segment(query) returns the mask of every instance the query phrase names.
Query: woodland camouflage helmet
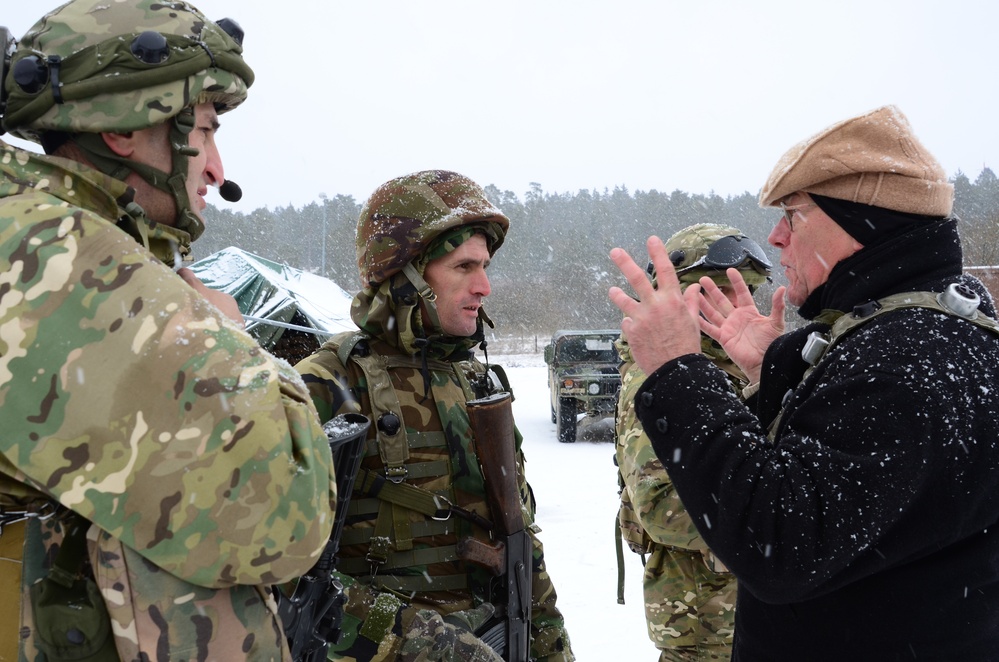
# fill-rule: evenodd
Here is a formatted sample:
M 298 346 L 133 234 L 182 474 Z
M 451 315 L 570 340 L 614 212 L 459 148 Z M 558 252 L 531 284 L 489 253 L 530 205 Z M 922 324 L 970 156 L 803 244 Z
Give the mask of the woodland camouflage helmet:
M 754 288 L 766 281 L 770 273 L 771 265 L 759 245 L 736 228 L 717 224 L 697 224 L 681 229 L 665 242 L 665 247 L 682 286 L 696 282 L 705 275 L 721 286 L 730 283 L 724 271 L 730 266 L 738 269 L 747 285 Z M 713 253 L 711 248 L 720 242 L 716 247 Z
M 375 287 L 420 258 L 443 235 L 451 230 L 466 226 L 480 226 L 487 237 L 490 256 L 502 245 L 509 225 L 509 219 L 487 199 L 481 187 L 469 178 L 454 172 L 441 170 L 427 170 L 395 178 L 377 188 L 361 209 L 356 234 L 356 252 L 362 287 Z
M 200 218 L 193 212 L 183 181 L 187 175 L 188 135 L 193 128 L 193 106 L 211 102 L 219 114 L 234 108 L 244 101 L 255 76 L 242 57 L 243 30 L 230 18 L 213 23 L 191 5 L 180 0 L 72 0 L 41 18 L 23 37 L 12 54 L 3 82 L 2 130 L 42 144 L 46 135 L 66 134 L 81 146 L 98 169 L 121 180 L 131 170 L 153 185 L 172 194 L 177 204 L 177 226 L 196 239 L 204 229 Z M 102 132 L 125 133 L 161 124 L 171 119 L 172 172 L 166 173 L 111 154 L 97 135 Z

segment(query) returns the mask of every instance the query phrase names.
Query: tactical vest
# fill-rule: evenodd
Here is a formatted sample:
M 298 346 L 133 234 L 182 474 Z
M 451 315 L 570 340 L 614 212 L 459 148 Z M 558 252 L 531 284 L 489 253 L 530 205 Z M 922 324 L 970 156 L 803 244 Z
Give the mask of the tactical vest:
M 803 359 L 810 365 L 804 372 L 799 384 L 804 382 L 838 342 L 878 316 L 897 310 L 908 308 L 923 308 L 962 319 L 999 336 L 999 322 L 978 311 L 980 297 L 967 287 L 953 283 L 943 293 L 925 292 L 909 292 L 892 295 L 857 306 L 852 313 L 839 315 L 826 333 L 815 331 L 810 334 L 801 353 Z M 768 435 L 773 441 L 777 430 L 786 413 L 788 405 L 795 390 L 793 387 L 785 394 L 781 410 L 768 428 Z
M 646 555 L 650 554 L 658 543 L 654 542 L 643 527 L 629 496 L 620 470 L 618 470 L 618 492 L 620 500 L 619 509 L 615 518 L 615 542 L 618 571 L 617 594 L 617 604 L 625 604 L 624 591 L 625 564 L 623 550 L 624 543 L 628 546 L 631 551 L 641 556 L 643 565 L 646 561 Z M 728 569 L 710 550 L 706 550 L 702 555 L 707 568 L 716 573 L 729 573 Z
M 616 530 L 615 534 L 618 541 L 618 550 L 621 550 L 621 542 L 625 542 L 632 551 L 643 556 L 651 552 L 654 542 L 644 529 L 636 512 L 626 489 L 624 479 L 619 469 L 617 470 L 618 492 L 620 499 L 620 505 L 615 521 Z M 745 384 L 745 378 L 739 369 L 730 361 L 715 361 L 715 365 L 726 372 L 735 389 L 740 390 Z M 725 570 L 714 570 L 720 572 Z M 615 465 L 617 464 L 615 455 Z
M 357 477 L 340 548 L 367 545 L 366 556 L 339 558 L 337 570 L 388 591 L 408 596 L 418 592 L 468 590 L 468 575 L 463 572 L 446 575 L 413 572 L 413 568 L 460 560 L 455 544 L 427 547 L 414 547 L 414 539 L 438 536 L 457 536 L 461 527 L 456 518 L 484 531 L 492 525 L 480 514 L 465 508 L 448 495 L 422 488 L 411 480 L 447 476 L 450 471 L 447 461 L 415 461 L 412 456 L 423 450 L 451 454 L 444 431 L 407 432 L 403 410 L 389 373 L 401 368 L 442 373 L 456 377 L 464 397 L 460 404 L 500 391 L 511 391 L 505 373 L 496 365 L 485 372 L 477 361 L 447 362 L 392 354 L 384 355 L 373 351 L 368 335 L 357 332 L 345 332 L 328 341 L 326 346 L 335 350 L 339 361 L 350 373 L 352 388 L 366 383 L 372 424 L 365 447 L 364 457 L 379 456 L 384 468 L 381 472 L 362 467 Z M 351 527 L 349 523 L 373 519 L 374 527 Z M 478 470 L 478 457 L 473 455 L 466 460 Z M 422 521 L 413 521 L 412 510 L 425 516 Z M 442 426 L 447 428 L 449 421 L 442 416 Z
M 646 562 L 646 556 L 654 550 L 657 544 L 648 534 L 644 528 L 627 491 L 623 475 L 618 467 L 617 474 L 620 505 L 615 518 L 615 546 L 618 571 L 617 600 L 619 604 L 624 604 L 624 588 L 625 566 L 623 549 L 624 543 L 635 553 L 641 555 L 643 566 Z M 726 373 L 734 389 L 738 392 L 745 384 L 745 376 L 718 346 L 702 339 L 702 350 L 712 361 L 715 365 Z M 709 550 L 701 555 L 708 569 L 716 573 L 728 573 L 727 568 Z M 617 467 L 617 452 L 615 451 L 614 462 Z M 622 415 L 619 408 L 617 416 Z M 640 425 L 636 420 L 632 424 Z

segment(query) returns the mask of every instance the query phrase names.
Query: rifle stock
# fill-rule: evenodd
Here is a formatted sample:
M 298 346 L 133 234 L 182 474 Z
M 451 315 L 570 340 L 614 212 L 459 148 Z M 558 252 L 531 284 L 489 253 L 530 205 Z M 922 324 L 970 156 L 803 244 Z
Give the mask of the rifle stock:
M 279 614 L 294 662 L 326 662 L 329 645 L 338 641 L 346 598 L 342 586 L 332 575 L 354 482 L 363 456 L 364 441 L 371 420 L 361 414 L 349 413 L 335 417 L 324 426 L 333 456 L 337 488 L 337 500 L 333 529 L 322 554 L 313 568 L 300 578 L 290 596 L 275 590 Z
M 506 581 L 505 647 L 504 654 L 507 662 L 525 662 L 529 659 L 530 617 L 532 598 L 532 542 L 525 525 L 518 481 L 511 393 L 499 393 L 468 402 L 467 409 L 483 474 L 486 496 L 497 532 L 502 536 L 502 566 Z

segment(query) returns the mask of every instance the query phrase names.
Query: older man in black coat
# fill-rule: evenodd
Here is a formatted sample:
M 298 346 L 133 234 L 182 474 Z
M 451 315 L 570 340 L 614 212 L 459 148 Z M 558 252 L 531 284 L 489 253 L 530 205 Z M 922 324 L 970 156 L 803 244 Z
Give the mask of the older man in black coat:
M 776 291 L 770 316 L 759 314 L 746 287 L 734 305 L 722 299 L 709 282 L 681 293 L 660 240 L 651 237 L 647 248 L 660 276 L 655 290 L 621 248 L 611 253 L 641 301 L 614 287 L 609 295 L 627 317 L 622 324 L 636 359 L 650 377 L 636 397 L 637 413 L 704 539 L 740 581 L 733 660 L 994 660 L 999 652 L 999 337 L 987 328 L 996 310 L 980 282 L 962 274 L 962 251 L 952 207 L 953 190 L 939 164 L 921 144 L 898 108 L 886 107 L 840 123 L 792 148 L 779 162 L 762 191 L 760 202 L 784 211 L 768 240 L 779 249 L 788 280 L 786 298 L 810 324 L 782 335 L 785 287 Z M 698 328 L 717 339 L 755 383 L 745 406 L 731 393 L 724 375 L 698 353 Z M 963 317 L 942 306 L 897 306 L 902 293 L 943 293 L 956 283 L 960 300 L 982 298 L 978 310 Z M 835 322 L 857 324 L 847 336 L 829 331 Z M 905 294 L 903 302 L 935 300 L 933 296 Z M 815 349 L 831 339 L 834 344 L 817 360 Z

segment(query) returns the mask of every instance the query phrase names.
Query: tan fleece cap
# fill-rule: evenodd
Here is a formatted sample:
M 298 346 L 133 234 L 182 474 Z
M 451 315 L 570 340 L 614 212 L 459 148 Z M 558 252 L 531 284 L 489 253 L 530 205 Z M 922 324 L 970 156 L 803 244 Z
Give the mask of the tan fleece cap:
M 943 168 L 914 135 L 907 119 L 896 106 L 884 106 L 868 113 L 836 124 L 791 148 L 778 162 L 761 191 L 759 201 L 761 207 L 775 206 L 787 196 L 800 191 L 898 211 L 937 217 L 950 216 L 953 207 L 954 187 L 948 182 Z

